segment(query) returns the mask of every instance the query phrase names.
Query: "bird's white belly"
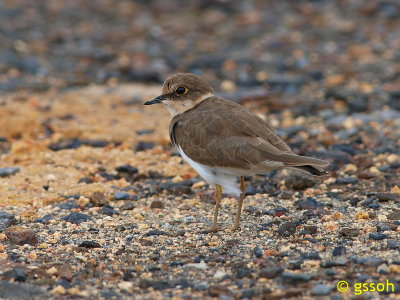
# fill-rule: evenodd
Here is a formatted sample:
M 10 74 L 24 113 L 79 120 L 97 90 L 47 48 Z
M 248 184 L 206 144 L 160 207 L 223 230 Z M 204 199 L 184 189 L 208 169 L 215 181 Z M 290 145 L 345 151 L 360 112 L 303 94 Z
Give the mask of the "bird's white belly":
M 182 157 L 208 184 L 213 185 L 217 184 L 221 185 L 223 193 L 239 196 L 241 192 L 237 183 L 236 182 L 237 176 L 246 175 L 248 174 L 240 174 L 235 170 L 229 168 L 211 167 L 194 161 L 187 156 L 179 146 L 178 150 Z

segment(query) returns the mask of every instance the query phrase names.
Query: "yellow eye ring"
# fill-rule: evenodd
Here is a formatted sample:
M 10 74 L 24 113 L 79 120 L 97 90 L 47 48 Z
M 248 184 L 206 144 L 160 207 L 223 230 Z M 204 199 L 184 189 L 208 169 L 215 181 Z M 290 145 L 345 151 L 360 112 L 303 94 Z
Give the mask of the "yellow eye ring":
M 187 93 L 188 91 L 189 90 L 185 87 L 178 87 L 175 91 L 177 95 L 181 96 Z

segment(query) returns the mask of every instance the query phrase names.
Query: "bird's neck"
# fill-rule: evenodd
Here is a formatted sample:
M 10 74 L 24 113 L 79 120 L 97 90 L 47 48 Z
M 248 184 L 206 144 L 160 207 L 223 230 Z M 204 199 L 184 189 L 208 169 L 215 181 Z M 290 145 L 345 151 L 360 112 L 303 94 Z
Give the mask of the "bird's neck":
M 198 99 L 194 100 L 189 99 L 185 100 L 175 101 L 167 100 L 163 101 L 163 103 L 167 108 L 173 118 L 176 116 L 181 114 L 193 108 L 205 100 L 213 96 L 213 93 L 209 93 L 202 96 Z

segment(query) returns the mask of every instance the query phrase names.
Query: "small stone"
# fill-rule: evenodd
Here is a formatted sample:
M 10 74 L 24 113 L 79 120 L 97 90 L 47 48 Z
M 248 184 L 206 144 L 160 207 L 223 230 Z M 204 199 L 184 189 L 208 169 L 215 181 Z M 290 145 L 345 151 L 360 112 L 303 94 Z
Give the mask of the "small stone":
M 253 251 L 254 255 L 258 258 L 261 258 L 263 255 L 263 251 L 260 247 L 256 246 L 257 247 L 254 247 Z
M 122 165 L 115 168 L 115 170 L 119 173 L 123 173 L 118 175 L 125 177 L 124 176 L 125 174 L 130 175 L 132 175 L 138 173 L 138 168 L 136 168 L 130 165 Z
M 358 182 L 358 179 L 353 177 L 339 177 L 341 178 L 337 178 L 335 183 L 341 185 L 354 184 Z
M 355 215 L 356 219 L 369 219 L 369 217 L 370 217 L 368 212 L 364 211 L 361 211 L 359 212 Z
M 52 291 L 52 293 L 57 294 L 64 295 L 66 293 L 66 289 L 61 285 L 57 285 Z
M 395 201 L 396 202 L 398 198 L 396 194 L 392 193 L 387 193 L 379 192 L 374 194 L 374 196 L 381 202 Z
M 88 177 L 83 177 L 78 180 L 78 184 L 81 183 L 89 184 L 94 183 L 93 179 L 92 179 Z
M 165 207 L 165 203 L 162 201 L 158 200 L 154 200 L 154 202 L 153 200 L 150 206 L 151 209 L 164 209 Z
M 118 211 L 114 210 L 115 209 L 111 206 L 109 205 L 104 205 L 102 208 L 101 213 L 105 215 L 111 216 L 114 215 L 118 215 L 119 213 Z
M 389 249 L 396 250 L 400 249 L 400 240 L 394 240 L 391 239 L 387 240 L 387 246 Z
M 8 167 L 4 168 L 0 168 L 0 177 L 6 177 L 14 175 L 20 171 L 20 168 L 18 167 Z
M 14 225 L 6 229 L 4 232 L 7 237 L 11 242 L 15 244 L 22 245 L 26 244 L 35 245 L 38 243 L 38 239 L 36 234 L 34 231 Z
M 135 149 L 137 152 L 142 151 L 148 150 L 154 148 L 154 143 L 150 142 L 147 142 L 141 141 L 136 145 L 136 149 Z
M 108 203 L 107 198 L 105 194 L 101 192 L 96 191 L 96 192 L 89 196 L 90 203 L 91 203 L 95 206 L 102 206 Z
M 385 262 L 380 258 L 378 257 L 364 257 L 356 259 L 356 263 L 361 264 L 367 266 L 376 267 L 380 265 Z
M 296 205 L 297 209 L 301 210 L 308 209 L 314 209 L 323 206 L 322 204 L 317 202 L 314 198 L 310 197 L 308 197 L 304 200 L 301 200 L 296 203 Z
M 58 272 L 57 268 L 53 266 L 53 267 L 50 268 L 45 272 L 50 275 L 54 275 L 58 273 Z
M 290 222 L 286 222 L 279 226 L 277 232 L 280 236 L 287 237 L 294 234 L 296 231 L 296 227 L 297 227 L 296 223 L 292 222 L 288 221 Z
M 0 232 L 2 232 L 7 228 L 11 226 L 16 224 L 17 222 L 16 218 L 12 215 L 6 212 L 0 212 Z
M 378 232 L 374 232 L 369 234 L 369 238 L 375 240 L 382 240 L 388 237 L 386 236 L 388 235 Z
M 79 244 L 79 247 L 90 248 L 101 248 L 101 246 L 98 242 L 87 240 L 83 241 Z
M 123 281 L 119 283 L 118 284 L 118 288 L 120 288 L 120 289 L 128 292 L 132 292 L 133 288 L 133 283 L 129 281 Z
M 387 219 L 390 220 L 400 220 L 400 210 L 395 210 L 397 211 L 394 211 L 391 213 L 387 215 Z
M 259 277 L 263 278 L 267 278 L 270 279 L 278 277 L 283 271 L 284 269 L 280 267 L 265 267 L 267 268 L 263 268 L 260 270 Z
M 300 273 L 290 272 L 283 272 L 283 275 L 282 273 L 281 277 L 284 283 L 294 284 L 302 282 L 307 282 L 311 280 L 312 276 L 311 274 Z
M 312 179 L 305 176 L 295 175 L 289 175 L 285 180 L 285 186 L 291 189 L 298 190 L 305 190 L 305 189 L 313 187 L 316 183 L 316 181 Z
M 114 195 L 114 200 L 126 200 L 130 199 L 131 194 L 126 192 L 115 192 Z
M 134 203 L 131 201 L 127 201 L 119 208 L 122 210 L 133 210 L 135 207 Z
M 344 228 L 340 231 L 340 235 L 348 237 L 355 237 L 359 235 L 360 230 L 356 228 Z
M 345 247 L 341 245 L 342 246 L 338 246 L 334 248 L 332 252 L 332 256 L 341 256 L 345 254 L 346 254 L 346 249 Z
M 217 285 L 213 285 L 209 287 L 208 290 L 209 295 L 213 297 L 221 297 L 223 295 L 229 295 L 230 293 L 228 288 L 224 286 Z
M 147 237 L 150 236 L 155 236 L 164 235 L 168 235 L 168 233 L 164 231 L 158 230 L 151 230 L 145 234 L 143 235 Z
M 312 288 L 311 293 L 313 295 L 327 295 L 331 292 L 332 288 L 333 287 L 329 286 L 323 284 L 319 284 Z
M 89 221 L 90 219 L 91 221 L 91 217 L 90 217 L 85 214 L 76 212 L 73 212 L 61 219 L 71 223 L 79 225 L 80 223 Z

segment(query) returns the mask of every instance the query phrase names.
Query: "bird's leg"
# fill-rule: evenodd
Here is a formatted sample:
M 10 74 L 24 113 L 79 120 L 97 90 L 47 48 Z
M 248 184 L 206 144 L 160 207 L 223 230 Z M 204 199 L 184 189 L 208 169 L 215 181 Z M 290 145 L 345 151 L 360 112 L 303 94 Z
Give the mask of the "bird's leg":
M 235 224 L 232 228 L 232 231 L 235 231 L 240 228 L 240 220 L 243 203 L 245 197 L 245 193 L 246 187 L 244 181 L 244 176 L 240 176 L 240 186 L 241 192 L 239 201 L 238 208 L 235 220 Z
M 222 187 L 218 184 L 216 184 L 216 201 L 214 215 L 213 223 L 211 229 L 211 231 L 217 232 L 218 230 L 217 222 L 219 210 L 219 208 L 222 196 Z

